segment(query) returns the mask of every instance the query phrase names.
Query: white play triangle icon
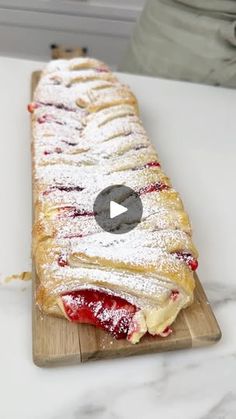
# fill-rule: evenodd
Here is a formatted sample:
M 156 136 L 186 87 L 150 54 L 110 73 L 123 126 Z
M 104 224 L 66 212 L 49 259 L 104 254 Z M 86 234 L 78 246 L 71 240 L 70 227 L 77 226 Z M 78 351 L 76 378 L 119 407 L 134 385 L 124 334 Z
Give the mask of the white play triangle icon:
M 143 210 L 142 203 L 139 194 L 127 186 L 123 185 L 113 185 L 107 187 L 99 193 L 95 200 L 93 207 L 96 222 L 101 229 L 112 234 L 123 234 L 132 230 L 141 222 Z
M 120 215 L 128 211 L 129 210 L 125 207 L 113 201 L 110 201 L 110 217 L 111 219 Z

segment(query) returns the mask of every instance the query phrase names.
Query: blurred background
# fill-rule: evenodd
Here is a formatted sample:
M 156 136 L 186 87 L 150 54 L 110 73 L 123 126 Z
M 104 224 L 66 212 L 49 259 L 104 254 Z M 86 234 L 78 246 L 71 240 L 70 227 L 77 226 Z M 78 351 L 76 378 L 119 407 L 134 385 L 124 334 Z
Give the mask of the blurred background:
M 114 67 L 118 65 L 127 46 L 135 24 L 144 6 L 145 0 L 30 0 L 0 0 L 0 55 L 4 55 L 41 60 L 49 60 L 50 56 L 49 44 L 62 44 L 68 48 L 81 47 L 86 47 L 90 56 L 98 57 Z
M 73 0 L 0 0 L 0 55 L 47 61 L 52 57 L 57 58 L 73 55 L 88 55 L 101 59 L 115 69 L 127 72 L 202 83 L 232 87 L 236 87 L 236 0 Z

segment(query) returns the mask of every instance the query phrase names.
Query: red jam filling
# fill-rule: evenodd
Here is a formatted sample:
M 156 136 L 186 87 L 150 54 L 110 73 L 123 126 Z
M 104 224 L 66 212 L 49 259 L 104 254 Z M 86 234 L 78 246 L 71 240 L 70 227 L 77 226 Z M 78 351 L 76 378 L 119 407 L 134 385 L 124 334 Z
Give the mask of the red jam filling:
M 45 114 L 40 117 L 38 117 L 37 121 L 40 125 L 41 124 L 48 122 L 53 122 L 60 125 L 64 125 L 64 123 L 55 119 L 53 115 L 47 114 Z
M 138 170 L 143 169 L 156 167 L 160 167 L 160 163 L 156 161 L 152 161 L 145 164 L 145 165 L 133 168 L 132 170 Z
M 57 261 L 59 266 L 63 267 L 68 266 L 68 262 L 65 256 L 63 255 L 61 255 L 59 256 Z
M 137 310 L 136 307 L 122 298 L 95 290 L 79 290 L 62 295 L 62 300 L 65 311 L 68 317 L 72 322 L 87 323 L 103 329 L 117 339 L 123 339 L 127 337 L 128 331 L 133 317 Z
M 38 117 L 37 122 L 40 124 L 44 124 L 42 123 L 48 122 L 52 120 L 52 117 L 49 115 L 43 114 L 45 115 L 43 115 L 40 117 Z
M 110 334 L 117 339 L 121 339 L 130 338 L 133 332 L 138 331 L 133 320 L 134 314 L 139 310 L 136 306 L 128 302 L 124 299 L 120 297 L 96 290 L 88 289 L 83 290 L 79 290 L 67 293 L 61 296 L 62 301 L 65 312 L 70 321 L 78 323 L 85 323 L 93 325 L 102 329 Z M 172 330 L 168 325 L 165 330 L 159 335 L 162 337 L 168 337 L 172 332 Z M 173 300 L 177 299 L 179 294 L 178 290 L 172 290 L 171 297 Z M 61 260 L 65 263 L 63 266 L 67 265 L 66 261 L 62 256 Z
M 179 291 L 177 290 L 172 290 L 171 293 L 170 297 L 172 301 L 176 301 L 177 300 L 179 295 Z
M 96 214 L 93 212 L 86 211 L 76 210 L 76 208 L 70 216 L 72 218 L 74 218 L 82 216 L 93 216 Z
M 66 217 L 70 218 L 74 218 L 82 216 L 95 216 L 95 213 L 93 212 L 86 211 L 77 209 L 76 207 L 65 206 L 58 209 L 59 213 L 63 213 L 60 215 L 64 215 Z
M 59 186 L 55 187 L 55 188 L 61 191 L 67 192 L 71 192 L 74 191 L 79 192 L 83 190 L 84 188 L 77 186 L 70 187 L 68 186 L 69 187 L 65 186 Z
M 66 239 L 81 238 L 85 236 L 82 234 L 68 234 L 62 237 Z
M 165 330 L 160 334 L 160 336 L 164 337 L 168 337 L 171 333 L 172 334 L 173 331 L 168 325 Z
M 103 72 L 104 72 L 108 73 L 109 71 L 110 70 L 105 67 L 98 67 L 97 66 L 96 71 L 100 73 Z
M 84 188 L 77 186 L 73 187 L 59 186 L 54 186 L 56 187 L 51 187 L 51 188 L 43 192 L 43 195 L 46 196 L 55 191 L 58 190 L 62 192 L 79 192 L 83 190 Z M 64 207 L 63 210 L 65 210 L 65 209 L 69 211 L 70 210 L 75 211 L 75 209 L 71 207 Z M 86 212 L 85 214 L 83 213 L 79 215 L 86 215 L 90 214 Z
M 146 163 L 144 167 L 147 168 L 156 167 L 160 167 L 160 163 L 156 161 L 153 161 Z
M 27 107 L 28 111 L 28 112 L 33 113 L 35 109 L 36 109 L 40 106 L 39 104 L 35 102 L 30 102 L 32 103 L 29 103 Z
M 198 268 L 198 263 L 197 259 L 193 257 L 191 253 L 185 252 L 174 252 L 175 256 L 179 259 L 185 261 L 191 270 L 194 271 Z
M 44 151 L 44 155 L 46 156 L 54 153 L 60 154 L 64 151 L 59 147 L 57 147 L 52 151 L 46 151 L 48 150 Z
M 156 182 L 158 183 L 153 183 L 144 187 L 139 190 L 139 195 L 141 195 L 153 192 L 161 192 L 161 191 L 169 189 L 169 186 L 161 182 Z
M 63 110 L 68 111 L 75 111 L 75 109 L 68 107 L 61 103 L 55 104 L 57 103 L 45 102 L 40 102 L 41 105 L 45 106 L 52 107 Z

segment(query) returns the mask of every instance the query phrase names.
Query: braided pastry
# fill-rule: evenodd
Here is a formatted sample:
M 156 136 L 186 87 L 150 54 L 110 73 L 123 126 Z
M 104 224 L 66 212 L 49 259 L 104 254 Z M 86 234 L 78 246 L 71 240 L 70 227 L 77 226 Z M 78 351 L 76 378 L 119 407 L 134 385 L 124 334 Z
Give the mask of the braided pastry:
M 37 293 L 37 303 L 44 313 L 64 317 L 70 321 L 92 324 L 105 330 L 117 338 L 125 338 L 135 344 L 147 332 L 153 335 L 167 336 L 171 331 L 170 327 L 181 309 L 191 304 L 193 300 L 194 282 L 193 272 L 197 267 L 197 252 L 191 240 L 191 227 L 179 196 L 161 169 L 160 162 L 139 118 L 137 101 L 128 87 L 121 84 L 105 64 L 91 58 L 78 58 L 70 60 L 59 60 L 50 62 L 42 74 L 34 95 L 34 101 L 27 107 L 32 114 L 33 146 L 33 167 L 35 220 L 33 230 L 33 255 L 39 282 Z M 94 200 L 100 191 L 113 184 L 126 185 L 133 189 L 140 196 L 143 206 L 143 218 L 134 230 L 119 235 L 103 232 L 96 222 L 93 209 Z

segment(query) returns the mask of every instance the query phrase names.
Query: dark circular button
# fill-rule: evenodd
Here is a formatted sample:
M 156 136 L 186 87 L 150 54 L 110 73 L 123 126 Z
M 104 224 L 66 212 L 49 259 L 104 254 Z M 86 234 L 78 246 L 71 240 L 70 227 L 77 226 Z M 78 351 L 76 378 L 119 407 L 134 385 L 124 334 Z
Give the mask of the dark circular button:
M 139 196 L 135 191 L 128 187 L 123 185 L 114 185 L 106 188 L 99 193 L 94 203 L 94 210 L 96 222 L 104 231 L 116 234 L 123 234 L 128 232 L 135 228 L 142 218 L 143 209 L 141 200 Z

